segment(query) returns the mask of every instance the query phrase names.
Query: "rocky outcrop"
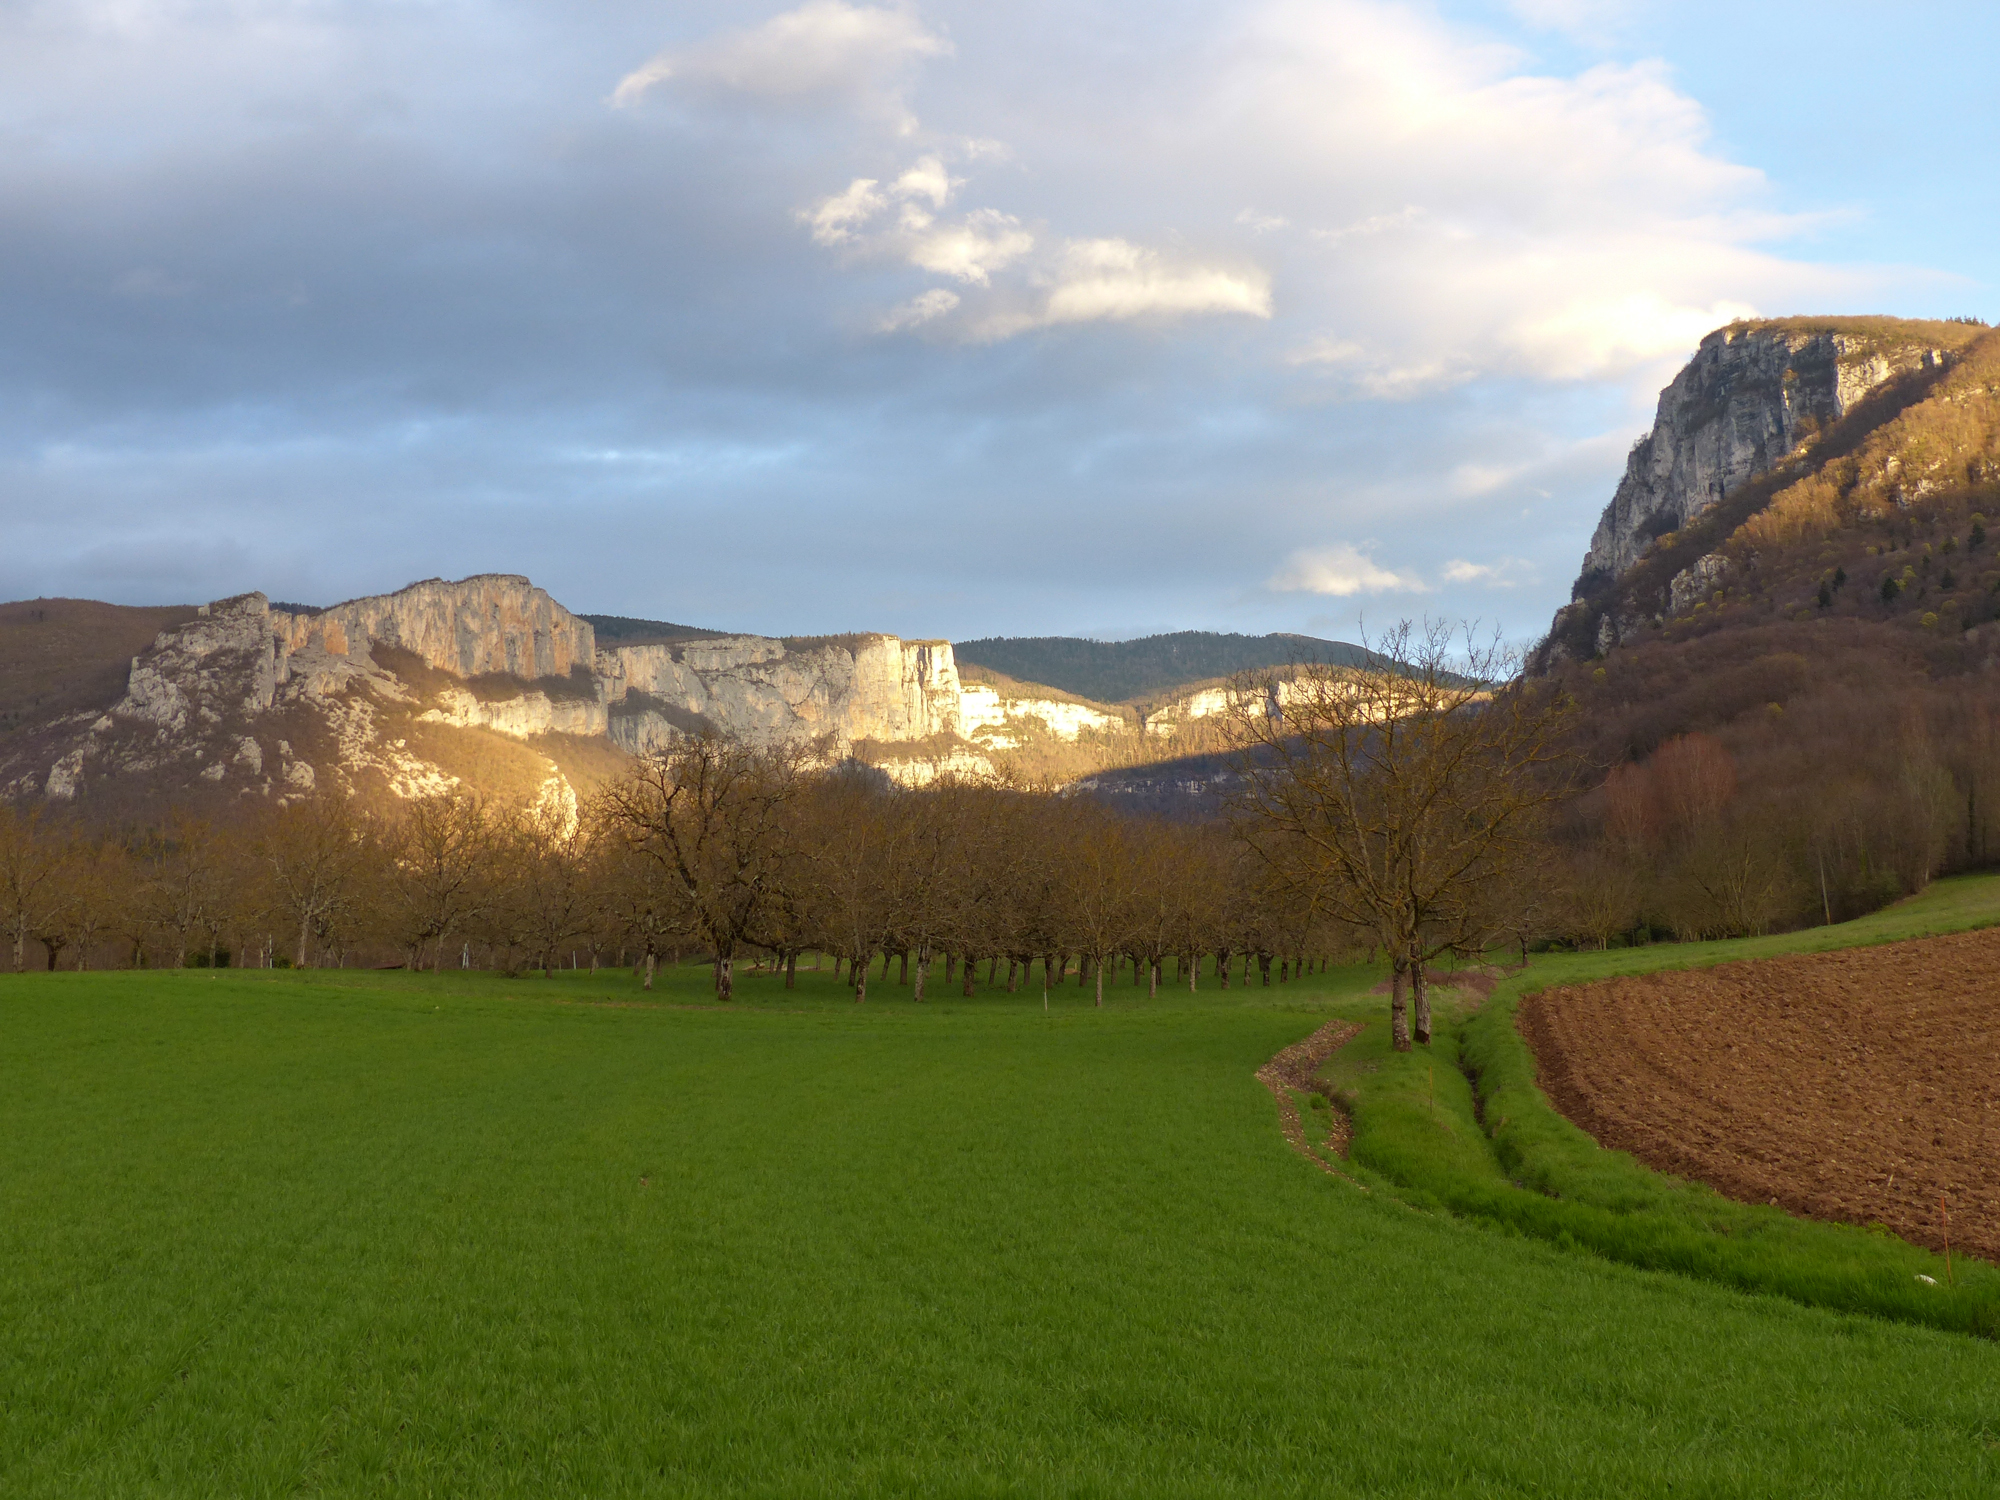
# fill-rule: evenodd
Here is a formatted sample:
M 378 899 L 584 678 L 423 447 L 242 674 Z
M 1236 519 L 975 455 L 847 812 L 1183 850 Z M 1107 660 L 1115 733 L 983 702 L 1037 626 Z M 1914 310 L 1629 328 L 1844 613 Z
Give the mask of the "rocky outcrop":
M 164 632 L 131 665 L 125 694 L 108 712 L 63 734 L 32 780 L 9 783 L 63 800 L 77 796 L 91 776 L 159 771 L 183 786 L 203 782 L 285 798 L 324 784 L 330 770 L 347 786 L 371 772 L 396 796 L 417 795 L 449 786 L 454 776 L 412 748 L 412 737 L 438 730 L 487 730 L 529 743 L 549 734 L 607 738 L 630 753 L 654 750 L 689 732 L 708 727 L 761 742 L 823 740 L 828 755 L 847 755 L 864 743 L 896 779 L 917 784 L 941 774 L 991 775 L 991 763 L 966 740 L 963 695 L 950 643 L 874 634 L 799 640 L 729 637 L 597 649 L 592 628 L 521 576 L 485 575 L 453 583 L 434 580 L 316 612 L 273 611 L 261 593 L 206 605 L 193 621 Z M 574 793 L 552 764 L 545 799 L 574 805 Z M 318 767 L 292 748 L 310 741 Z
M 1659 535 L 1680 529 L 1730 491 L 1767 471 L 1898 373 L 1942 365 L 1950 352 L 1924 336 L 1896 334 L 1893 325 L 1857 331 L 1787 322 L 1732 324 L 1705 337 L 1693 359 L 1661 393 L 1653 429 L 1633 448 L 1618 488 L 1597 526 L 1573 597 L 1585 598 L 1639 560 Z
M 378 643 L 409 651 L 433 668 L 464 677 L 499 674 L 526 679 L 569 676 L 575 668 L 593 669 L 596 656 L 594 630 L 521 575 L 489 574 L 457 581 L 425 580 L 391 594 L 357 599 L 314 614 L 273 616 L 284 650 L 290 654 L 316 645 L 333 655 L 349 655 Z
M 1084 733 L 1122 729 L 1128 724 L 1124 715 L 1079 701 L 1005 692 L 993 683 L 975 683 L 962 686 L 960 701 L 960 734 L 987 748 L 1001 750 L 1018 748 L 1023 734 L 1045 733 L 1072 744 Z
M 612 647 L 597 654 L 598 675 L 614 741 L 634 754 L 648 750 L 703 724 L 761 742 L 829 737 L 840 754 L 859 741 L 913 741 L 962 734 L 961 687 L 949 641 L 905 641 L 887 634 L 795 641 L 745 636 L 686 642 Z
M 598 699 L 553 698 L 538 689 L 490 702 L 463 689 L 447 687 L 434 694 L 435 706 L 418 715 L 421 722 L 488 729 L 521 740 L 553 732 L 593 737 L 609 733 L 609 718 L 605 704 Z

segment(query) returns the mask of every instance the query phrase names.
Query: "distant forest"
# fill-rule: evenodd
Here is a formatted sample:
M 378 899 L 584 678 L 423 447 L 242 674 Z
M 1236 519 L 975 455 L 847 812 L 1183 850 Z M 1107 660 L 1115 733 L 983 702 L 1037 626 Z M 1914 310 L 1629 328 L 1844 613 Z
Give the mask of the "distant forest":
M 578 617 L 591 624 L 598 640 L 603 643 L 633 645 L 693 639 L 712 639 L 727 636 L 726 632 L 666 622 L 608 615 L 585 614 Z
M 956 659 L 1026 682 L 1039 683 L 1103 703 L 1134 702 L 1190 684 L 1257 669 L 1306 662 L 1351 666 L 1369 663 L 1372 655 L 1357 645 L 1294 634 L 1247 635 L 1185 630 L 1123 642 L 1106 642 L 1066 637 L 990 638 L 955 643 Z

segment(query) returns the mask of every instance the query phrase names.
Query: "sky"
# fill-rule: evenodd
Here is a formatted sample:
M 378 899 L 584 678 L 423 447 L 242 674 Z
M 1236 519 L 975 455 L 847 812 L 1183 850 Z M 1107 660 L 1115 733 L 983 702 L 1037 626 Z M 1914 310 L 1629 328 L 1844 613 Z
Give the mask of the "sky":
M 1129 636 L 1186 628 L 1354 637 L 1407 617 L 1471 620 L 1523 643 L 1546 629 L 1661 388 L 1707 331 L 1739 316 L 1842 312 L 1999 318 L 1992 5 L 1611 0 L 1391 0 L 642 3 L 603 0 L 0 0 L 0 594 L 185 603 L 249 590 L 319 606 L 431 576 L 524 572 L 570 608 L 762 633 Z

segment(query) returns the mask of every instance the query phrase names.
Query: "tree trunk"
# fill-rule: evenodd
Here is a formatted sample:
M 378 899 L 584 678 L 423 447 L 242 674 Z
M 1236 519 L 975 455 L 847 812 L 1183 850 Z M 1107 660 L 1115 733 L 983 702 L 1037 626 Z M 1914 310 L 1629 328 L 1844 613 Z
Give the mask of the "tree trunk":
M 1092 967 L 1095 973 L 1096 981 L 1095 1003 L 1097 1007 L 1101 1008 L 1103 999 L 1104 981 L 1103 977 L 1104 963 L 1102 956 L 1098 956 L 1093 959 Z
M 1395 1051 L 1406 1052 L 1411 1051 L 1411 1043 L 1405 989 L 1406 975 L 1402 960 L 1398 959 L 1394 963 L 1391 979 L 1391 1014 L 1392 1046 Z
M 715 991 L 718 1001 L 727 1002 L 733 998 L 733 956 L 727 956 L 719 953 L 714 960 Z
M 1017 960 L 1011 957 L 1008 961 L 1007 980 L 1007 993 L 1012 994 L 1018 992 L 1019 980 L 1019 969 L 1025 968 L 1025 964 L 1017 964 Z
M 1260 951 L 1257 955 L 1258 964 L 1262 987 L 1270 987 L 1272 983 L 1272 961 L 1273 955 L 1265 951 Z
M 964 959 L 961 967 L 962 973 L 962 996 L 971 997 L 975 994 L 976 972 L 976 961 L 969 953 Z
M 1220 988 L 1226 991 L 1230 986 L 1229 966 L 1233 955 L 1228 948 L 1218 950 L 1217 957 L 1217 966 Z
M 901 950 L 899 958 L 899 984 L 907 987 L 909 982 L 910 952 L 907 947 Z
M 868 978 L 868 972 L 872 955 L 863 957 L 858 963 L 850 961 L 849 968 L 849 977 L 855 992 L 855 1004 L 865 1003 Z
M 1149 986 L 1148 991 L 1148 999 L 1157 999 L 1163 961 L 1159 956 L 1154 956 L 1148 965 Z
M 785 967 L 785 989 L 790 990 L 795 989 L 795 982 L 798 952 L 795 948 L 787 952 Z
M 1197 992 L 1201 954 L 1197 951 L 1189 955 L 1183 962 L 1187 970 L 1188 986 L 1190 994 Z
M 656 956 L 650 948 L 645 952 L 644 963 L 644 970 L 643 989 L 649 993 L 653 988 L 656 962 Z
M 1089 982 L 1089 976 L 1090 960 L 1088 955 L 1079 955 L 1078 970 L 1078 987 L 1086 987 Z
M 957 976 L 958 955 L 954 952 L 948 950 L 945 955 L 945 964 L 944 979 L 947 985 L 954 981 Z
M 1432 1036 L 1431 1011 L 1427 979 L 1421 958 L 1412 965 L 1411 976 L 1413 1003 L 1414 1039 L 1417 1043 L 1428 1046 Z
M 924 998 L 925 981 L 929 964 L 929 954 L 928 945 L 919 943 L 916 948 L 916 954 L 912 998 L 916 1002 L 922 1002 Z

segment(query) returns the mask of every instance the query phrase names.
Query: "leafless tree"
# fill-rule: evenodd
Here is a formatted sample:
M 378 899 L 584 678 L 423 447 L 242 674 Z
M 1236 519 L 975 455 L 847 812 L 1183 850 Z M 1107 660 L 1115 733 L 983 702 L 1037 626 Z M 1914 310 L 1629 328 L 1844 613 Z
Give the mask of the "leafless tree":
M 752 943 L 770 947 L 766 926 L 779 901 L 783 881 L 798 867 L 797 821 L 787 816 L 801 795 L 809 767 L 824 758 L 824 746 L 799 744 L 759 746 L 711 733 L 685 737 L 664 752 L 642 759 L 628 776 L 605 793 L 611 823 L 630 848 L 657 862 L 680 886 L 694 933 L 711 949 L 717 999 L 731 999 L 734 962 L 741 948 Z
M 324 791 L 268 810 L 254 824 L 249 841 L 264 904 L 292 940 L 294 966 L 304 968 L 311 963 L 314 938 L 331 939 L 334 928 L 351 920 L 373 849 L 372 841 L 345 796 Z
M 1515 663 L 1496 645 L 1485 646 L 1440 624 L 1403 623 L 1370 645 L 1377 656 L 1400 663 L 1394 670 L 1299 667 L 1283 683 L 1239 682 L 1239 722 L 1246 739 L 1238 813 L 1243 834 L 1291 884 L 1309 895 L 1314 911 L 1372 933 L 1390 955 L 1392 1034 L 1398 1050 L 1412 1042 L 1404 986 L 1413 989 L 1416 1040 L 1428 1043 L 1431 1029 L 1425 966 L 1444 952 L 1480 952 L 1503 927 L 1507 880 L 1527 851 L 1538 813 L 1567 789 L 1566 701 L 1554 691 L 1513 681 Z

